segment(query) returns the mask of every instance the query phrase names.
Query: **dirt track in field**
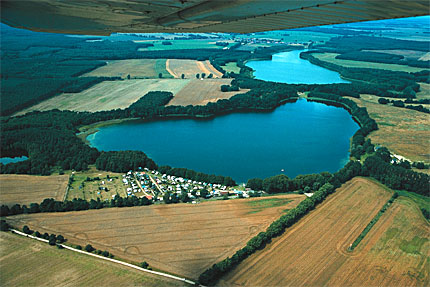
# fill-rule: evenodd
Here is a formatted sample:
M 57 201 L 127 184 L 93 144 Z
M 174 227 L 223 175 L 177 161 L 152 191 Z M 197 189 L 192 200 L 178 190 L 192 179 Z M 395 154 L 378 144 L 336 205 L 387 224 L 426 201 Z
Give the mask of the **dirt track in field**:
M 15 175 L 0 175 L 0 203 L 8 205 L 21 204 L 39 203 L 46 198 L 53 198 L 57 200 L 63 200 L 64 195 L 68 184 L 68 175 L 50 176 Z
M 385 271 L 375 270 L 371 278 L 362 278 L 368 274 L 361 271 L 371 269 L 364 264 L 362 260 L 369 261 L 365 251 L 366 257 L 358 256 L 356 252 L 350 253 L 345 251 L 390 197 L 391 193 L 384 187 L 365 178 L 355 178 L 345 184 L 326 200 L 323 204 L 306 216 L 281 236 L 276 239 L 263 250 L 255 254 L 243 262 L 223 278 L 218 285 L 231 286 L 348 286 L 356 286 L 371 285 L 376 286 L 385 282 Z M 375 236 L 379 238 L 383 232 L 383 227 Z M 355 275 L 357 271 L 361 272 L 361 276 Z M 350 274 L 353 279 L 344 274 Z M 361 244 L 365 245 L 365 239 Z M 361 245 L 356 251 L 360 251 Z M 380 264 L 375 262 L 373 266 Z M 375 276 L 379 272 L 381 276 Z M 405 277 L 399 274 L 395 276 Z
M 221 85 L 230 85 L 232 79 L 207 79 L 201 80 L 196 79 L 192 80 L 176 94 L 175 94 L 173 99 L 167 105 L 180 105 L 184 106 L 191 105 L 205 105 L 210 102 L 215 102 L 221 99 L 228 99 L 237 94 L 241 94 L 247 92 L 247 89 L 243 89 L 239 91 L 229 92 L 221 92 Z
M 280 195 L 272 198 L 288 198 L 294 201 L 278 207 L 269 207 L 262 209 L 249 204 L 250 201 L 258 201 L 265 198 L 219 201 L 214 201 L 197 204 L 158 205 L 126 208 L 111 208 L 78 212 L 34 214 L 9 217 L 7 221 L 18 227 L 26 225 L 35 230 L 42 232 L 61 234 L 72 243 L 81 245 L 92 244 L 96 249 L 107 250 L 116 256 L 138 262 L 147 261 L 151 266 L 177 274 L 196 279 L 206 268 L 232 254 L 245 245 L 248 240 L 266 228 L 269 224 L 282 215 L 285 210 L 295 207 L 304 197 L 303 195 Z

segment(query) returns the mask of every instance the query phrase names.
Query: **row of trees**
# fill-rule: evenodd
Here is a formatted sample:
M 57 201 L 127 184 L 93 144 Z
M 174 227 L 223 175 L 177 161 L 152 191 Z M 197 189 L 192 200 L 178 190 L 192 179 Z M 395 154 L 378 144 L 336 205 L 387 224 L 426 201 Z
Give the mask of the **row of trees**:
M 59 212 L 76 211 L 94 209 L 99 209 L 113 207 L 122 207 L 143 206 L 150 205 L 154 202 L 145 197 L 140 198 L 132 197 L 123 198 L 117 195 L 108 202 L 106 201 L 102 201 L 98 198 L 97 200 L 92 199 L 89 201 L 82 199 L 77 199 L 61 201 L 57 201 L 51 198 L 43 200 L 40 204 L 36 203 L 31 203 L 28 208 L 26 205 L 15 204 L 9 208 L 7 205 L 1 205 L 0 210 L 0 216 L 9 216 L 11 215 L 50 212 Z
M 167 165 L 159 167 L 158 171 L 162 173 L 175 176 L 180 177 L 191 180 L 201 182 L 220 184 L 227 186 L 235 186 L 236 182 L 229 176 L 216 175 L 212 174 L 207 174 L 195 171 L 190 169 L 184 168 L 173 168 Z
M 61 244 L 67 241 L 66 240 L 62 235 L 49 234 L 47 233 L 42 234 L 38 231 L 34 231 L 30 229 L 27 225 L 24 225 L 22 230 L 25 234 L 32 235 L 36 236 L 36 237 L 48 240 L 49 245 L 54 246 L 58 244 Z

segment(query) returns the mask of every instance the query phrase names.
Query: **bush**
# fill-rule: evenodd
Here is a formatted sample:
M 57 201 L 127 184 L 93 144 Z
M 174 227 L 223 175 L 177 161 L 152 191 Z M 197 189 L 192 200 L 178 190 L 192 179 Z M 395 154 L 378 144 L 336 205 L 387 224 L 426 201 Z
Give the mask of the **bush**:
M 140 263 L 140 267 L 145 268 L 143 269 L 147 269 L 149 266 L 149 265 L 146 261 L 144 261 Z
M 9 224 L 4 220 L 0 220 L 0 231 L 8 231 L 10 228 Z
M 87 244 L 84 249 L 85 251 L 89 252 L 93 252 L 95 249 L 91 246 L 93 245 Z

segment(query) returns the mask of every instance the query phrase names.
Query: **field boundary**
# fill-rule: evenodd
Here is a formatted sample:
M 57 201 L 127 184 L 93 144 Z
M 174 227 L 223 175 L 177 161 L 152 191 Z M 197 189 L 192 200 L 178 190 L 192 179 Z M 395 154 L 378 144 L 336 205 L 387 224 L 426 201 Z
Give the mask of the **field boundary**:
M 162 272 L 145 269 L 141 267 L 115 259 L 109 258 L 84 251 L 75 248 L 62 244 L 56 244 L 66 249 L 79 253 L 95 257 L 104 260 L 130 267 L 138 270 L 156 275 L 165 277 L 183 282 L 193 285 L 197 286 L 196 282 L 190 280 L 185 278 L 181 277 Z M 45 243 L 49 243 L 49 241 L 45 239 L 39 238 L 35 236 L 24 233 L 15 229 L 10 229 L 12 233 L 33 239 L 41 241 Z M 203 287 L 203 285 L 197 285 Z

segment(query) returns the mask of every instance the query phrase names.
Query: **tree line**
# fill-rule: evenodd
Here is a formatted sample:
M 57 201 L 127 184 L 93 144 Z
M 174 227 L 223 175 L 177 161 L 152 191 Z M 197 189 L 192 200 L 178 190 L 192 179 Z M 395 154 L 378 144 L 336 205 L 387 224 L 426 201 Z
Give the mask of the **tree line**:
M 207 174 L 195 171 L 190 169 L 184 168 L 173 168 L 167 165 L 161 166 L 157 170 L 161 173 L 175 176 L 199 182 L 213 183 L 228 186 L 235 186 L 236 182 L 229 176 L 216 175 L 212 174 Z

